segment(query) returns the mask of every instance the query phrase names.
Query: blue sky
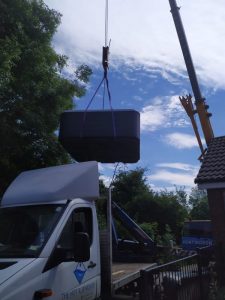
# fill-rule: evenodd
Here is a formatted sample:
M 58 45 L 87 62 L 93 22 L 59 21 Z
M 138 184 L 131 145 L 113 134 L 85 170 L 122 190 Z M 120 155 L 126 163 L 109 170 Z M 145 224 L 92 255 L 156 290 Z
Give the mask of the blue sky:
M 168 0 L 109 0 L 109 25 L 108 36 L 111 41 L 109 79 L 113 108 L 130 108 L 138 110 L 141 115 L 141 158 L 139 163 L 120 167 L 130 169 L 139 166 L 148 168 L 147 178 L 151 187 L 157 190 L 166 188 L 170 190 L 177 186 L 185 186 L 188 192 L 194 185 L 194 180 L 200 165 L 198 161 L 200 151 L 189 120 L 179 102 L 179 97 L 187 94 L 192 93 L 169 6 Z M 202 93 L 210 107 L 209 111 L 213 114 L 211 121 L 215 136 L 224 135 L 225 89 L 225 42 L 225 4 L 224 0 L 177 0 L 177 4 L 181 7 L 181 15 L 194 62 Z M 87 105 L 102 77 L 101 52 L 105 42 L 104 21 L 105 0 L 45 0 L 49 7 L 54 8 L 62 13 L 62 22 L 56 35 L 53 44 L 57 52 L 65 54 L 70 58 L 67 73 L 72 73 L 78 64 L 87 64 L 92 68 L 93 72 L 86 96 L 80 99 L 74 99 L 77 108 L 84 109 Z M 115 165 L 105 164 L 100 164 L 100 171 L 105 181 L 109 183 Z M 102 89 L 95 99 L 91 108 L 102 108 Z

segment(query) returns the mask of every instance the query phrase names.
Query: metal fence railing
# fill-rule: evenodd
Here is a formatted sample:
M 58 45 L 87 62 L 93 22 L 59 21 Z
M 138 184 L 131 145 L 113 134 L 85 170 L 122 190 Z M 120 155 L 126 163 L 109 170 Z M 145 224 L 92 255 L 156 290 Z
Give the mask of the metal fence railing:
M 210 280 L 209 263 L 212 254 L 206 249 L 202 249 L 196 254 L 155 267 L 147 271 L 145 270 L 141 271 L 140 290 L 140 300 L 207 300 L 209 292 L 209 284 Z

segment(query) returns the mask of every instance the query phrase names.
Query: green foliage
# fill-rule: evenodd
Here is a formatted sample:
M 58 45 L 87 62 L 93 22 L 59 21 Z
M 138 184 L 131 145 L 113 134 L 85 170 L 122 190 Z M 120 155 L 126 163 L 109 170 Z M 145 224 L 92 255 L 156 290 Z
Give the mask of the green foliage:
M 184 188 L 185 187 L 176 187 L 175 192 L 177 199 L 178 203 L 180 204 L 188 210 L 189 210 L 189 203 L 188 196 Z
M 149 187 L 146 182 L 146 179 L 144 175 L 145 171 L 145 169 L 141 168 L 137 168 L 137 169 L 126 172 L 127 171 L 121 171 L 115 176 L 115 180 L 113 182 L 113 187 L 112 194 L 113 198 L 121 207 L 125 208 L 130 204 L 128 203 L 133 201 L 137 198 L 142 197 L 150 192 Z
M 145 222 L 141 224 L 140 225 L 140 226 L 148 235 L 150 237 L 155 241 L 157 241 L 158 233 L 158 224 L 156 222 L 150 223 Z
M 207 199 L 207 194 L 206 190 L 200 190 L 196 187 L 194 188 L 192 188 L 189 198 L 189 204 L 191 207 L 192 208 L 198 204 L 198 202 L 199 202 L 203 199 Z
M 161 236 L 162 241 L 162 245 L 165 246 L 169 246 L 171 245 L 171 241 L 174 241 L 175 239 L 171 229 L 169 225 L 167 224 L 166 223 L 165 230 L 165 231 L 162 237 Z
M 155 241 L 157 245 L 166 246 L 170 246 L 171 241 L 174 241 L 175 239 L 175 238 L 169 225 L 167 223 L 165 226 L 164 232 L 160 234 L 159 225 L 157 222 L 149 223 L 145 223 L 147 222 L 140 224 L 140 227 Z
M 166 190 L 163 191 L 159 192 L 155 195 L 154 199 L 158 206 L 158 219 L 160 215 L 160 227 L 161 231 L 165 231 L 165 230 L 167 223 L 170 227 L 173 233 L 176 237 L 177 242 L 181 241 L 180 240 L 182 227 L 183 227 L 184 220 L 188 217 L 188 212 L 186 206 L 187 205 L 183 206 L 179 201 L 179 197 L 181 197 L 175 192 L 169 192 Z
M 99 230 L 101 230 L 106 229 L 107 225 L 107 223 L 106 216 L 103 214 L 97 209 L 97 214 L 98 222 Z
M 98 220 L 98 222 L 100 230 L 106 228 L 107 216 L 107 204 L 108 194 L 108 190 L 104 184 L 104 183 L 100 178 L 99 183 L 99 188 L 100 198 L 97 200 L 96 205 Z
M 186 194 L 184 189 L 178 189 L 174 192 L 169 192 L 166 190 L 158 192 L 153 192 L 147 183 L 147 180 L 145 174 L 145 169 L 141 168 L 137 168 L 137 169 L 126 172 L 123 171 L 116 175 L 112 190 L 113 200 L 125 209 L 129 216 L 135 220 L 139 224 L 144 224 L 145 229 L 149 232 L 150 236 L 154 236 L 154 240 L 159 240 L 164 244 L 168 242 L 171 239 L 179 241 L 184 220 L 188 215 Z
M 193 188 L 190 195 L 189 200 L 189 201 L 191 208 L 189 215 L 190 218 L 194 220 L 206 220 L 210 219 L 210 214 L 208 202 L 207 194 L 205 190 L 200 190 L 196 188 Z
M 199 202 L 194 205 L 190 213 L 190 218 L 194 220 L 209 220 L 210 218 L 210 213 L 209 209 L 208 200 L 207 198 L 202 198 L 204 199 L 199 200 Z
M 48 8 L 42 0 L 0 0 L 0 116 L 1 120 L 0 133 L 1 146 L 0 151 L 0 168 L 1 172 L 0 189 L 0 196 L 12 179 L 19 173 L 24 170 L 60 164 L 68 162 L 70 158 L 57 141 L 56 132 L 59 122 L 59 116 L 62 111 L 73 108 L 73 96 L 80 96 L 84 94 L 85 90 L 83 83 L 87 82 L 91 73 L 90 69 L 86 66 L 79 67 L 73 79 L 68 80 L 62 77 L 62 72 L 67 60 L 65 56 L 57 54 L 51 46 L 52 38 L 60 22 L 60 14 L 54 10 Z
M 125 227 L 121 221 L 121 220 L 114 218 L 114 223 L 117 234 L 120 239 L 125 240 L 135 240 L 135 238 L 131 232 L 126 228 Z

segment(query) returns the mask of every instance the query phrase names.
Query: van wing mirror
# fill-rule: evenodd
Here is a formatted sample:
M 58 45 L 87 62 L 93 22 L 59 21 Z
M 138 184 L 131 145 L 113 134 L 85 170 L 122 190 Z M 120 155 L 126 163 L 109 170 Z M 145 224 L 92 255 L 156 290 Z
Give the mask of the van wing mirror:
M 87 233 L 81 232 L 77 232 L 74 236 L 74 260 L 77 262 L 85 262 L 89 260 L 90 258 L 90 241 L 89 236 Z

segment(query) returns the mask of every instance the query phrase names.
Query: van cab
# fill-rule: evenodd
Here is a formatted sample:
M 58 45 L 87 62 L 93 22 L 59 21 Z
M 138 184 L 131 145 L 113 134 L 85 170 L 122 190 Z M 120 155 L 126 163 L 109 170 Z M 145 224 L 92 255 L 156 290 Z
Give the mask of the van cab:
M 21 173 L 10 186 L 3 197 L 0 212 L 0 300 L 13 300 L 24 299 L 28 300 L 49 299 L 59 300 L 74 299 L 95 299 L 100 296 L 100 265 L 99 236 L 97 219 L 94 200 L 98 197 L 98 170 L 96 161 L 41 169 Z

